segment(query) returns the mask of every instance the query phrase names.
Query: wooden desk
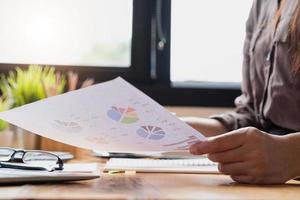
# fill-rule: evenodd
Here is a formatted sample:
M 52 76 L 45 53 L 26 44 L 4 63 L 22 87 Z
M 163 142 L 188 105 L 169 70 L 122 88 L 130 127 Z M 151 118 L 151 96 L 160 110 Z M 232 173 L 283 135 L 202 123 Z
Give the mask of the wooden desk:
M 273 199 L 300 199 L 300 182 L 292 181 L 284 185 L 263 186 L 255 185 L 244 185 L 233 182 L 228 176 L 220 175 L 167 174 L 148 174 L 102 174 L 100 179 L 93 180 L 89 181 L 57 184 L 30 185 L 12 186 L 0 186 L 0 199 L 139 199 L 143 198 L 152 199 L 229 199 Z M 92 158 L 88 160 L 102 162 L 100 159 Z
M 262 186 L 256 185 L 244 185 L 233 182 L 228 176 L 220 175 L 164 174 L 132 174 L 128 175 L 122 174 L 102 174 L 100 179 L 89 181 L 68 183 L 56 184 L 30 185 L 14 186 L 0 186 L 0 199 L 132 199 L 134 198 L 139 199 L 143 198 L 152 199 L 203 199 L 207 200 L 226 199 L 232 200 L 237 199 L 273 199 L 300 199 L 300 182 L 292 181 L 284 185 Z M 77 161 L 84 162 L 103 162 L 103 160 L 90 157 L 90 152 L 77 148 L 61 144 L 48 140 L 41 144 L 44 150 L 58 150 L 71 151 L 76 155 Z M 178 116 L 190 115 L 205 116 L 218 112 L 222 112 L 228 109 L 216 110 L 218 109 L 190 108 L 185 108 L 167 107 L 172 112 L 176 112 Z

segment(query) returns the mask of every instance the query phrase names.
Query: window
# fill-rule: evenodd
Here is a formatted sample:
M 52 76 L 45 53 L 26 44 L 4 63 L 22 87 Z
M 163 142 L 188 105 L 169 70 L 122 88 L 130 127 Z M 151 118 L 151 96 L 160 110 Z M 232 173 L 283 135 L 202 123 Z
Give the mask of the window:
M 120 76 L 132 81 L 147 80 L 147 69 L 150 65 L 150 13 L 149 8 L 150 2 L 146 0 L 44 0 L 1 0 L 0 5 L 0 73 L 6 73 L 16 66 L 25 67 L 30 64 L 38 64 L 55 66 L 59 71 L 72 70 L 78 72 L 82 80 L 88 77 L 92 77 L 98 82 L 108 80 Z
M 130 59 L 131 53 L 132 19 L 132 0 L 88 0 L 45 0 L 41 1 L 33 0 L 2 0 L 0 3 L 0 22 L 1 26 L 0 39 L 0 61 L 6 63 L 21 63 L 63 65 L 96 66 L 112 66 L 129 67 L 131 63 Z
M 60 71 L 70 70 L 77 71 L 82 80 L 88 77 L 92 77 L 98 82 L 109 80 L 116 77 L 121 76 L 135 85 L 160 103 L 166 105 L 232 106 L 234 98 L 240 94 L 240 89 L 242 58 L 242 49 L 245 31 L 245 24 L 250 8 L 252 0 L 241 1 L 237 0 L 213 0 L 207 1 L 199 0 L 59 0 L 0 0 L 0 73 L 4 73 L 16 66 L 25 67 L 29 64 L 43 64 L 54 65 Z
M 245 32 L 245 24 L 253 0 L 248 0 L 241 2 L 237 0 L 231 0 L 227 1 L 217 0 L 208 1 L 200 0 L 191 0 L 187 1 L 179 0 L 156 0 L 156 7 L 155 11 L 156 21 L 156 25 L 154 29 L 156 33 L 155 44 L 155 53 L 156 69 L 151 71 L 151 75 L 155 74 L 155 86 L 158 92 L 154 91 L 147 91 L 150 95 L 161 103 L 170 105 L 201 106 L 233 106 L 235 98 L 241 94 L 240 88 L 243 44 Z
M 191 0 L 187 1 L 177 0 L 173 0 L 171 9 L 172 13 L 171 18 L 171 80 L 174 82 L 193 81 L 216 82 L 235 82 L 237 83 L 241 81 L 242 52 L 245 33 L 245 24 L 253 0 L 231 0 L 227 1 L 217 0 Z

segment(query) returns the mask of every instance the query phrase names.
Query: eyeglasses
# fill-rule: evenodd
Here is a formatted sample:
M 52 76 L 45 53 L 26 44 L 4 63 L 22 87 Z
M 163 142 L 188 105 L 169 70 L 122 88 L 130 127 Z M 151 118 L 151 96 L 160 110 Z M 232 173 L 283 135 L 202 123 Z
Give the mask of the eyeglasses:
M 63 168 L 63 161 L 56 155 L 48 152 L 40 151 L 34 151 L 18 150 L 10 148 L 6 148 L 0 147 L 0 167 L 5 168 L 29 169 L 34 170 L 49 170 L 47 171 L 62 170 Z

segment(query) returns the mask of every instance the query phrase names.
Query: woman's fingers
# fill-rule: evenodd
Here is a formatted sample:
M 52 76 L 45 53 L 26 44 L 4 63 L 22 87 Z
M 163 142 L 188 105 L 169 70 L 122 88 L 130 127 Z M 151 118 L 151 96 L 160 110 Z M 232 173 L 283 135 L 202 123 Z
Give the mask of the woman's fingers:
M 242 146 L 235 149 L 230 150 L 222 152 L 215 153 L 209 154 L 208 153 L 208 157 L 211 161 L 221 163 L 228 163 L 241 162 L 245 160 L 244 155 L 246 155 L 247 151 L 245 147 L 243 146 Z
M 244 129 L 239 129 L 222 135 L 210 138 L 206 141 L 203 141 L 195 144 L 190 147 L 190 151 L 191 153 L 196 155 L 205 154 L 209 154 L 213 153 L 226 151 L 232 149 L 237 148 L 243 145 L 246 139 L 247 135 L 248 128 L 242 128 Z
M 235 181 L 241 183 L 253 183 L 253 177 L 248 175 L 232 175 L 231 178 Z
M 247 175 L 247 167 L 245 163 L 246 162 L 235 162 L 237 163 L 224 164 L 220 163 L 218 166 L 219 171 L 223 173 L 224 174 L 235 176 Z

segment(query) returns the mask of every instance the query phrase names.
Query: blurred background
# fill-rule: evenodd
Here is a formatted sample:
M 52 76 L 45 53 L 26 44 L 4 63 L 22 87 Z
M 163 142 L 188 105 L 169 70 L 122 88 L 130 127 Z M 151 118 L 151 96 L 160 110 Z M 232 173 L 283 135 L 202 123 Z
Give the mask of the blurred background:
M 188 114 L 196 107 L 202 109 L 197 115 L 205 116 L 215 112 L 219 112 L 230 109 L 233 105 L 233 100 L 240 94 L 240 90 L 243 43 L 245 35 L 245 25 L 253 0 L 209 0 L 84 0 L 0 0 L 0 46 L 1 100 L 0 111 L 5 110 L 82 87 L 112 79 L 121 76 L 172 111 Z M 35 82 L 27 81 L 31 74 L 39 74 Z M 41 142 L 39 138 L 35 145 L 43 144 L 49 148 L 49 143 Z M 27 87 L 31 87 L 31 91 L 23 90 Z M 1 124 L 3 131 L 7 126 Z M 17 89 L 11 85 L 18 85 Z M 9 93 L 18 94 L 14 96 Z

